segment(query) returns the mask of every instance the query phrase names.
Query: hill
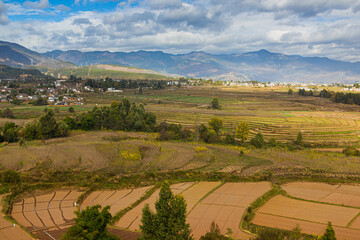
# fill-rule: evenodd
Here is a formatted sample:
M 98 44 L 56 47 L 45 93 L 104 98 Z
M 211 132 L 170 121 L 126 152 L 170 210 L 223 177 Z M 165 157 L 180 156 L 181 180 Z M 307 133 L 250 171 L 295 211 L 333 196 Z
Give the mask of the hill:
M 76 50 L 63 51 L 57 50 L 45 53 L 38 53 L 25 48 L 17 44 L 0 41 L 0 63 L 14 67 L 35 65 L 41 69 L 52 68 L 58 69 L 63 68 L 75 68 L 74 64 L 82 66 L 97 65 L 119 65 L 152 70 L 156 72 L 147 72 L 143 74 L 159 74 L 170 76 L 178 76 L 197 77 L 232 80 L 256 80 L 266 82 L 290 82 L 343 83 L 353 83 L 359 81 L 360 77 L 360 62 L 348 62 L 318 57 L 304 57 L 297 55 L 287 55 L 280 53 L 272 53 L 263 49 L 259 51 L 236 54 L 220 54 L 216 55 L 203 52 L 193 52 L 175 55 L 157 51 L 112 52 L 106 51 L 101 51 L 83 52 Z M 102 76 L 102 72 L 98 70 L 94 70 L 94 76 Z M 78 76 L 86 74 L 85 72 L 80 72 Z M 132 70 L 127 69 L 123 72 L 132 72 Z
M 48 78 L 38 70 L 36 69 L 26 69 L 14 68 L 4 65 L 0 65 L 0 79 L 17 79 L 29 77 L 38 78 Z
M 304 57 L 297 55 L 287 55 L 279 53 L 272 53 L 264 49 L 259 51 L 240 54 L 225 54 L 215 55 L 203 52 L 193 52 L 185 54 L 174 55 L 158 51 L 114 52 L 102 51 L 91 52 L 69 51 L 62 52 L 57 50 L 52 52 L 44 53 L 48 56 L 53 56 L 60 60 L 72 62 L 79 65 L 90 64 L 118 64 L 149 69 L 163 73 L 176 74 L 191 77 L 204 77 L 218 79 L 248 80 L 251 79 L 268 82 L 272 82 L 276 81 L 283 82 L 318 82 L 323 83 L 344 82 L 357 82 L 360 78 L 360 62 L 353 63 L 317 57 Z
M 157 72 L 145 69 L 135 68 L 124 66 L 114 65 L 110 65 L 100 64 L 102 65 L 97 65 L 71 68 L 53 69 L 48 70 L 47 73 L 54 77 L 61 78 L 66 77 L 67 79 L 71 75 L 78 77 L 87 78 L 92 78 L 97 79 L 109 77 L 115 79 L 122 79 L 133 80 L 137 79 L 158 80 L 163 80 L 172 79 L 169 77 L 167 77 L 158 73 Z

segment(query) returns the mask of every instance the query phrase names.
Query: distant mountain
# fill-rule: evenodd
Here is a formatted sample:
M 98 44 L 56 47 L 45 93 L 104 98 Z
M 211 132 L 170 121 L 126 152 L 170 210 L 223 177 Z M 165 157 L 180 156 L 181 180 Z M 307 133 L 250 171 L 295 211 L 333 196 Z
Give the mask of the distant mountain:
M 36 66 L 56 68 L 69 67 L 74 65 L 68 62 L 60 61 L 37 52 L 28 49 L 18 44 L 2 41 L 0 41 L 0 64 L 4 64 L 13 67 L 22 67 L 20 68 L 31 66 Z
M 353 82 L 360 81 L 360 62 L 353 63 L 317 57 L 304 57 L 296 55 L 287 55 L 279 53 L 272 53 L 263 49 L 262 50 L 240 54 L 225 54 L 215 55 L 203 52 L 193 52 L 186 54 L 173 55 L 158 51 L 139 51 L 126 53 L 124 52 L 115 52 L 101 51 L 91 52 L 69 51 L 61 52 L 57 50 L 52 52 L 45 53 L 46 56 L 51 56 L 60 60 L 72 62 L 78 65 L 105 64 L 118 64 L 149 69 L 163 73 L 168 73 L 191 77 L 204 77 L 218 79 L 248 80 L 251 79 L 262 81 L 297 82 Z
M 153 70 L 162 74 L 176 76 L 199 77 L 218 79 L 237 80 L 248 80 L 290 82 L 315 82 L 330 83 L 339 82 L 343 83 L 360 81 L 360 62 L 353 63 L 318 57 L 304 57 L 297 55 L 287 55 L 279 53 L 272 53 L 263 49 L 259 51 L 237 54 L 220 54 L 216 55 L 203 52 L 193 52 L 177 55 L 156 51 L 115 52 L 103 51 L 83 52 L 75 50 L 65 51 L 56 50 L 42 54 L 27 49 L 17 44 L 4 42 L 0 42 L 0 64 L 4 64 L 12 66 L 30 66 L 31 62 L 35 65 L 42 67 L 55 68 L 72 68 L 71 63 L 81 66 L 100 64 L 114 64 Z

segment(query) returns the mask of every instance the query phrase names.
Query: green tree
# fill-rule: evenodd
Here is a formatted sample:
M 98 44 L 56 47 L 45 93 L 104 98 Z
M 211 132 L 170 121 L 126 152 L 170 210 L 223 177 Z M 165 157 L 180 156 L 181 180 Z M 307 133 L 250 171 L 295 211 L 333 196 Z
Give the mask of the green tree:
M 249 127 L 247 123 L 242 121 L 243 122 L 240 122 L 236 128 L 236 137 L 240 139 L 241 139 L 242 142 L 245 142 L 247 139 L 249 135 L 250 131 L 249 132 Z
M 219 133 L 223 125 L 223 123 L 222 119 L 215 117 L 214 116 L 211 120 L 210 119 L 208 123 L 210 127 L 210 128 L 214 130 L 216 134 L 220 134 Z
M 211 103 L 211 107 L 212 109 L 216 109 L 220 110 L 221 108 L 221 104 L 220 106 L 219 101 L 217 97 L 214 97 Z
M 160 191 L 159 198 L 155 204 L 156 213 L 154 213 L 150 210 L 149 205 L 145 205 L 143 211 L 142 220 L 142 224 L 140 227 L 142 233 L 141 240 L 191 240 L 193 239 L 190 233 L 190 228 L 189 224 L 186 224 L 186 202 L 182 196 L 173 194 L 168 183 L 164 183 Z
M 62 240 L 119 240 L 119 238 L 115 236 L 110 235 L 106 228 L 108 224 L 112 219 L 112 215 L 109 212 L 110 207 L 108 206 L 104 208 L 100 211 L 101 207 L 100 205 L 95 205 L 97 206 L 88 207 L 84 210 L 82 212 L 78 211 L 75 212 L 76 216 L 75 221 L 75 225 L 69 228 L 67 232 L 63 235 Z
M 213 222 L 212 222 L 210 227 L 210 231 L 205 234 L 205 235 L 200 237 L 200 240 L 228 240 L 231 239 L 225 236 L 226 235 L 221 234 L 221 232 L 218 225 Z
M 293 90 L 291 89 L 288 90 L 288 95 L 293 95 Z
M 69 107 L 68 110 L 70 113 L 74 113 L 75 111 L 74 107 Z
M 0 127 L 0 131 L 2 131 L 2 137 L 5 142 L 16 142 L 18 139 L 17 134 L 18 130 L 18 126 L 14 123 L 10 122 L 6 122 L 4 126 L 1 129 Z
M 263 134 L 260 132 L 256 134 L 254 138 L 251 139 L 250 143 L 257 148 L 261 148 L 263 147 L 265 143 Z
M 14 118 L 14 115 L 12 111 L 8 108 L 6 108 L 2 114 L 2 117 L 7 118 Z
M 39 132 L 39 137 L 46 139 L 52 138 L 56 136 L 58 131 L 58 126 L 54 117 L 54 113 L 53 110 L 49 110 L 39 118 L 38 130 Z
M 328 221 L 328 225 L 323 236 L 319 239 L 324 240 L 336 240 L 335 232 L 330 221 L 329 223 Z
M 295 142 L 295 143 L 299 145 L 303 144 L 303 137 L 301 132 L 299 132 L 297 136 L 297 138 Z

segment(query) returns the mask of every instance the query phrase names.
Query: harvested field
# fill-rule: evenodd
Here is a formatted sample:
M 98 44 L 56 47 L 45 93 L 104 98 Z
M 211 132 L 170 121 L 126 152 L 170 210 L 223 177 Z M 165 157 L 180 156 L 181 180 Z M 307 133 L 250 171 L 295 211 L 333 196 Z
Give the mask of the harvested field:
M 328 221 L 332 222 L 338 239 L 343 239 L 352 240 L 359 239 L 360 230 L 357 219 L 348 227 L 351 222 L 360 212 L 360 210 L 356 208 L 337 206 L 292 199 L 279 195 L 269 200 L 264 206 L 259 209 L 253 221 L 253 224 L 270 227 L 274 227 L 291 230 L 297 225 L 299 225 L 303 232 L 309 234 L 323 234 L 326 228 Z
M 152 186 L 147 186 L 149 187 L 144 187 L 136 189 L 128 189 L 112 191 L 97 191 L 93 192 L 85 199 L 81 205 L 81 208 L 84 209 L 88 206 L 100 205 L 103 207 L 110 205 L 110 213 L 113 215 L 125 208 L 129 206 L 143 196 Z
M 209 192 L 220 184 L 219 182 L 199 182 L 183 192 L 182 194 L 187 204 L 187 209 L 188 213 L 192 210 L 195 205 Z
M 227 228 L 231 228 L 233 232 L 233 236 L 239 238 L 247 239 L 250 236 L 242 232 L 239 228 L 240 221 L 247 206 L 272 188 L 270 188 L 270 183 L 266 182 L 261 182 L 259 183 L 227 183 L 216 190 L 199 203 L 190 213 L 187 219 L 190 224 L 196 239 L 207 232 L 210 228 L 210 224 L 214 221 L 218 224 L 222 232 L 226 234 Z
M 345 227 L 360 211 L 359 209 L 337 206 L 330 205 L 297 200 L 278 195 L 270 200 L 263 206 L 258 210 L 258 212 L 272 215 L 283 216 L 290 218 L 326 224 L 329 220 L 335 225 Z
M 30 230 L 37 230 L 53 228 L 59 228 L 57 229 L 67 228 L 72 221 L 75 216 L 73 212 L 77 209 L 74 205 L 75 202 L 81 194 L 81 192 L 75 190 L 73 191 L 59 191 L 49 194 L 38 196 L 30 197 L 26 198 L 19 202 L 14 203 L 13 208 L 12 215 L 14 219 L 22 225 Z
M 17 226 L 14 227 L 14 224 L 4 219 L 3 216 L 0 216 L 0 239 L 3 240 L 14 240 L 12 239 L 21 240 L 30 240 L 34 238 L 32 238 Z M 0 195 L 0 202 L 1 202 L 4 195 Z M 0 207 L 1 209 L 1 205 L 0 203 Z
M 283 229 L 292 230 L 297 224 L 301 228 L 302 232 L 309 234 L 314 234 L 318 235 L 324 233 L 327 226 L 327 224 L 323 224 L 311 222 L 304 221 L 296 219 L 292 219 L 284 217 L 265 214 L 261 213 L 257 213 L 253 221 L 254 224 L 264 226 Z M 337 239 L 342 240 L 358 240 L 360 235 L 360 230 L 358 229 L 348 228 L 336 226 L 333 226 L 336 234 Z
M 290 195 L 299 198 L 309 200 L 317 201 L 322 202 L 326 202 L 341 205 L 360 207 L 360 185 L 348 185 L 342 184 L 332 185 L 324 183 L 297 182 L 296 182 L 285 184 L 281 187 Z
M 125 214 L 116 224 L 116 226 L 121 228 L 133 230 L 138 230 L 140 225 L 141 221 L 142 210 L 147 203 L 154 212 L 155 208 L 155 203 L 158 198 L 158 197 L 160 190 L 158 189 L 147 199 L 134 208 L 130 211 Z M 177 194 L 182 192 L 190 187 L 195 184 L 193 182 L 190 182 L 186 183 L 182 183 L 171 185 L 171 189 L 174 194 Z

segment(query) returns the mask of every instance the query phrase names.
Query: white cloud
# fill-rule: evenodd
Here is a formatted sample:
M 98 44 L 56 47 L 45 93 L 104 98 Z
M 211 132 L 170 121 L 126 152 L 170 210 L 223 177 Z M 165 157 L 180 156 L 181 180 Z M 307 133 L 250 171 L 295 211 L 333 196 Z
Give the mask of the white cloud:
M 4 25 L 5 24 L 9 23 L 9 19 L 7 13 L 7 8 L 4 3 L 0 0 L 0 24 Z
M 24 2 L 24 6 L 29 8 L 40 9 L 44 9 L 49 7 L 50 5 L 48 0 L 40 0 L 39 1 L 35 1 L 35 2 L 32 1 L 28 1 Z
M 160 50 L 173 53 L 183 53 L 193 51 L 206 51 L 212 53 L 239 53 L 258 50 L 264 48 L 270 51 L 309 56 L 325 56 L 333 58 L 360 62 L 360 17 L 359 13 L 360 5 L 354 0 L 337 1 L 333 0 L 320 0 L 316 1 L 304 0 L 283 0 L 279 1 L 271 0 L 211 0 L 211 4 L 206 0 L 185 1 L 175 0 L 143 0 L 142 3 L 133 5 L 126 0 L 126 4 L 110 12 L 78 12 L 70 14 L 60 21 L 19 21 L 0 26 L 0 31 L 4 40 L 17 42 L 37 51 L 45 51 L 57 49 L 65 50 L 76 49 L 85 51 L 96 50 L 125 51 L 142 50 Z M 26 11 L 15 4 L 6 4 L 9 16 Z M 39 14 L 43 11 L 38 9 Z

